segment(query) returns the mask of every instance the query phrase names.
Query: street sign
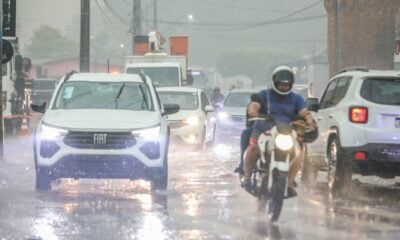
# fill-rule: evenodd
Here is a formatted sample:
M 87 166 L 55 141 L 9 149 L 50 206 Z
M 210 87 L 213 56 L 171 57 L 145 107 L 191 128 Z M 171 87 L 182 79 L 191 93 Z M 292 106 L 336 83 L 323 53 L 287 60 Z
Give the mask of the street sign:
M 4 39 L 2 39 L 2 60 L 1 58 L 2 64 L 5 64 L 10 61 L 14 53 L 13 48 L 10 42 Z

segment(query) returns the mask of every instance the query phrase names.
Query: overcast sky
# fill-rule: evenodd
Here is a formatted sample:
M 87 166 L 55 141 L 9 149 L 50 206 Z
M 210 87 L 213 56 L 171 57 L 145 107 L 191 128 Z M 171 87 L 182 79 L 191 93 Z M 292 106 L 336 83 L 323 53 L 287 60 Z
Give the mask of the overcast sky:
M 237 0 L 158 0 L 158 23 L 159 29 L 165 36 L 180 34 L 189 35 L 190 47 L 190 61 L 196 65 L 212 65 L 218 52 L 224 49 L 250 47 L 256 47 L 291 50 L 305 55 L 314 49 L 318 52 L 326 49 L 326 19 L 323 1 L 309 0 L 281 0 L 277 1 L 269 0 L 253 0 L 249 1 Z M 23 47 L 32 35 L 32 31 L 44 23 L 61 29 L 64 34 L 70 34 L 69 28 L 74 24 L 79 30 L 80 0 L 17 0 L 17 32 Z M 130 29 L 131 12 L 133 0 L 92 0 L 91 4 L 92 18 L 92 31 L 106 27 L 108 32 L 113 36 L 114 40 L 129 45 L 131 40 Z M 152 29 L 153 5 L 153 0 L 142 0 L 143 33 L 147 34 Z M 80 36 L 69 36 L 74 40 L 78 41 Z M 277 25 L 275 21 L 286 21 Z M 189 14 L 193 18 L 188 18 Z

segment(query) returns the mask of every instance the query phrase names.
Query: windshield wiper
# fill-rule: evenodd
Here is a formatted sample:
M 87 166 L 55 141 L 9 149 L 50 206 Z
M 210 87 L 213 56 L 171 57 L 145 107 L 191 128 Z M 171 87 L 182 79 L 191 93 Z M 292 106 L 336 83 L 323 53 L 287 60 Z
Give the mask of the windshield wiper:
M 118 100 L 121 95 L 123 90 L 125 86 L 125 83 L 123 83 L 118 92 L 115 98 L 115 108 L 118 109 Z
M 149 110 L 149 107 L 146 96 L 142 87 L 142 85 L 139 85 L 139 88 L 141 92 L 143 98 L 143 102 L 145 103 L 147 110 Z

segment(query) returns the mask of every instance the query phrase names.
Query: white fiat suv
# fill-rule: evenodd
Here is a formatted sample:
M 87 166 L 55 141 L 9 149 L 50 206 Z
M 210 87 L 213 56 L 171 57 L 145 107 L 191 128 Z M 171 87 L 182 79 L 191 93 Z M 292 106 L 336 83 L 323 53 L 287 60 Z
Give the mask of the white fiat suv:
M 319 138 L 314 142 L 307 145 L 307 155 L 304 165 L 303 173 L 311 173 L 323 168 L 328 169 L 328 183 L 331 190 L 339 192 L 351 179 L 352 173 L 358 173 L 362 175 L 373 175 L 385 178 L 393 178 L 400 175 L 400 71 L 381 71 L 362 68 L 350 68 L 342 72 L 331 79 L 320 101 L 316 99 L 309 99 L 309 109 L 316 111 L 314 116 L 319 128 Z
M 50 190 L 52 180 L 63 178 L 121 178 L 150 180 L 153 189 L 166 189 L 168 177 L 168 162 L 167 158 L 169 142 L 169 130 L 165 115 L 179 111 L 179 105 L 161 105 L 157 94 L 150 79 L 142 75 L 132 74 L 83 73 L 70 73 L 61 79 L 47 109 L 45 105 L 32 105 L 33 110 L 44 113 L 34 136 L 34 153 L 36 172 L 36 190 Z

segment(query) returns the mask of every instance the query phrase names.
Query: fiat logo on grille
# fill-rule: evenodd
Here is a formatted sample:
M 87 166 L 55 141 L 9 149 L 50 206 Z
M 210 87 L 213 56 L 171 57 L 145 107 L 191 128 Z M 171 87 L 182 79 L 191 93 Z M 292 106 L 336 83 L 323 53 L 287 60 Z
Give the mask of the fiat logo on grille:
M 107 134 L 93 134 L 93 143 L 96 145 L 105 145 L 107 142 Z

